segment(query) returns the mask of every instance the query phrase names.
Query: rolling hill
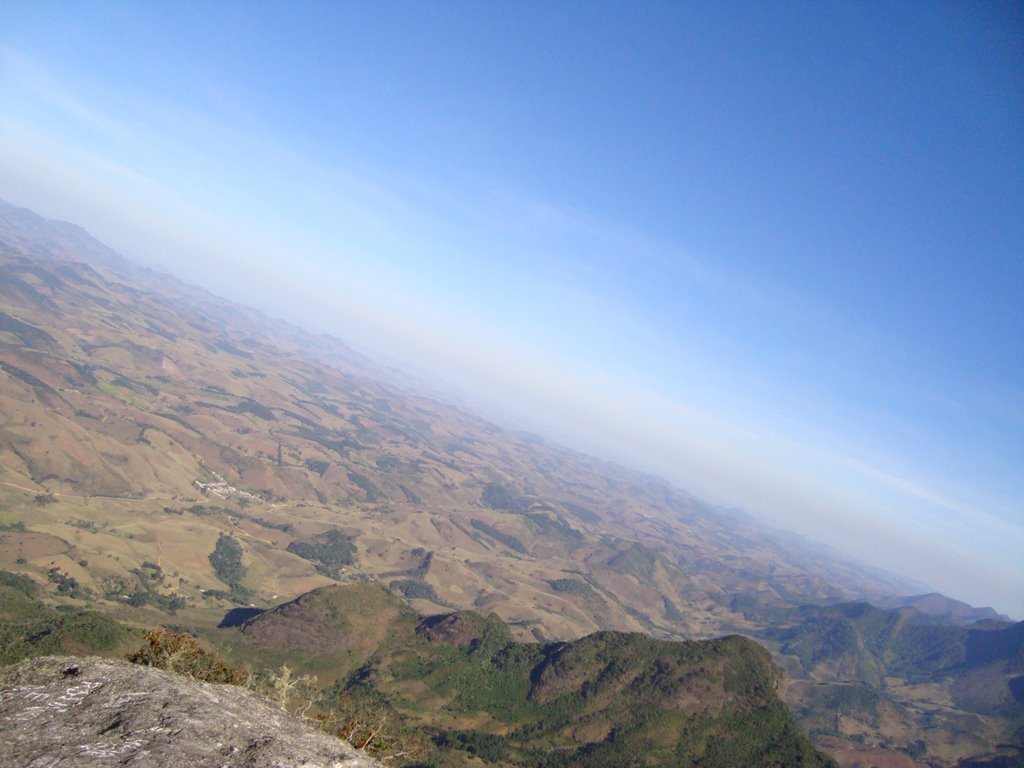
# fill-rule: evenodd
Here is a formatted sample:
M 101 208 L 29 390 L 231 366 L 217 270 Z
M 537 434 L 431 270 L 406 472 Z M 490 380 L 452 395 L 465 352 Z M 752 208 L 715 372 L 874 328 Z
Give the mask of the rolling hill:
M 762 604 L 848 599 L 898 591 L 898 583 L 834 560 L 744 517 L 713 508 L 655 478 L 502 429 L 464 411 L 390 383 L 395 379 L 332 338 L 317 337 L 117 259 L 75 227 L 50 225 L 26 211 L 0 207 L 0 367 L 3 371 L 2 482 L 9 506 L 32 502 L 34 528 L 67 543 L 60 562 L 83 584 L 105 592 L 104 579 L 131 580 L 130 567 L 149 560 L 184 576 L 176 591 L 194 602 L 218 584 L 205 559 L 221 532 L 233 528 L 251 564 L 249 587 L 260 600 L 307 591 L 327 578 L 288 549 L 338 528 L 357 543 L 357 572 L 401 582 L 424 603 L 495 611 L 527 637 L 568 638 L 599 629 L 642 630 L 666 636 L 710 636 L 744 620 L 732 607 L 737 594 L 749 594 Z M 72 567 L 71 551 L 94 556 L 88 568 Z M 124 552 L 120 566 L 104 552 Z

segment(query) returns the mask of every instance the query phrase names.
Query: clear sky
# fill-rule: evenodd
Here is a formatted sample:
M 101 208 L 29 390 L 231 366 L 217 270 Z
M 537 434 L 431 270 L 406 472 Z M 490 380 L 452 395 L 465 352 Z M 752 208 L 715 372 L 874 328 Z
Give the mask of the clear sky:
M 737 506 L 962 599 L 1024 616 L 1024 12 L 1020 3 L 425 3 L 87 3 L 8 0 L 0 5 L 0 198 L 81 224 L 125 255 L 433 373 L 550 435 L 660 473 L 707 499 Z

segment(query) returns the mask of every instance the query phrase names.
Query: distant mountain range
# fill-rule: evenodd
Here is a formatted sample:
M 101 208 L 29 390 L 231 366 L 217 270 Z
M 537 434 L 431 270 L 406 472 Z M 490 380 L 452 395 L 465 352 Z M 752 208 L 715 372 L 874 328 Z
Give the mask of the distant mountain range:
M 759 636 L 773 649 L 793 679 L 787 698 L 801 721 L 814 736 L 841 737 L 849 743 L 863 743 L 866 734 L 876 733 L 889 745 L 934 765 L 947 765 L 972 754 L 992 752 L 1001 744 L 1010 752 L 992 756 L 992 765 L 1019 764 L 1024 734 L 1024 624 L 989 620 L 967 626 L 939 623 L 911 607 L 883 610 L 862 602 L 824 606 L 804 606 Z
M 924 615 L 941 622 L 959 625 L 965 625 L 983 621 L 995 621 L 1010 622 L 1011 618 L 989 607 L 977 608 L 937 593 L 902 597 L 882 596 L 875 599 L 874 604 L 882 608 L 893 608 L 912 607 Z
M 894 576 L 863 567 L 740 513 L 709 505 L 660 479 L 505 429 L 421 391 L 396 371 L 379 366 L 333 337 L 316 336 L 168 277 L 133 265 L 74 225 L 48 221 L 26 210 L 0 203 L 0 568 L 32 579 L 49 601 L 94 605 L 108 615 L 141 623 L 183 623 L 219 642 L 246 644 L 268 625 L 262 616 L 237 629 L 223 624 L 225 612 L 265 609 L 331 584 L 376 581 L 426 616 L 469 610 L 499 617 L 517 642 L 568 642 L 597 631 L 640 632 L 658 640 L 687 640 L 740 632 L 766 643 L 797 681 L 785 691 L 804 725 L 848 748 L 885 747 L 945 764 L 1013 742 L 1014 665 L 928 667 L 916 628 L 874 636 L 840 604 L 867 602 L 901 627 L 933 627 L 935 646 L 949 650 L 975 632 L 1019 642 L 1002 616 L 936 595 L 900 597 L 920 588 Z M 859 684 L 912 725 L 892 730 L 888 719 L 864 720 L 856 729 L 820 725 L 829 704 L 811 685 L 833 685 Z M 978 718 L 980 736 L 961 751 L 943 742 L 960 716 Z M 1001 675 L 997 706 L 983 707 L 957 688 Z M 295 642 L 331 643 L 327 631 L 304 632 Z M 932 676 L 926 685 L 913 676 L 926 667 Z M 985 628 L 965 627 L 982 618 Z

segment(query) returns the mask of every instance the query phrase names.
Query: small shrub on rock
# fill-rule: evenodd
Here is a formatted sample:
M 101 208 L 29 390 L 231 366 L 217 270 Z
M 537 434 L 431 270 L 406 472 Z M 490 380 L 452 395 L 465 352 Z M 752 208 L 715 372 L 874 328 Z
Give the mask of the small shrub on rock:
M 145 666 L 149 666 L 185 675 L 204 682 L 232 684 L 237 685 L 242 683 L 245 676 L 243 670 L 229 665 L 201 647 L 196 639 L 188 634 L 163 630 L 150 630 L 145 636 L 143 646 L 127 656 L 128 661 Z

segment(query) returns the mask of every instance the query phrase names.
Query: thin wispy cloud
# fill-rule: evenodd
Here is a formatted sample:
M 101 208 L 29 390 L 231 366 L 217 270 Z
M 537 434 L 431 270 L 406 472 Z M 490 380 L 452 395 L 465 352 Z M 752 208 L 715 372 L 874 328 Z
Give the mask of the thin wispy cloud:
M 969 525 L 974 525 L 1000 536 L 1007 536 L 1020 541 L 1024 546 L 1024 527 L 1019 521 L 1015 524 L 1001 515 L 995 514 L 959 500 L 941 494 L 905 478 L 850 457 L 845 457 L 840 460 L 857 473 L 936 507 L 951 513 L 962 523 L 966 520 Z

